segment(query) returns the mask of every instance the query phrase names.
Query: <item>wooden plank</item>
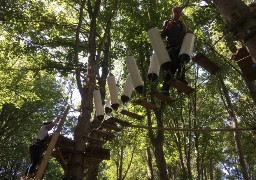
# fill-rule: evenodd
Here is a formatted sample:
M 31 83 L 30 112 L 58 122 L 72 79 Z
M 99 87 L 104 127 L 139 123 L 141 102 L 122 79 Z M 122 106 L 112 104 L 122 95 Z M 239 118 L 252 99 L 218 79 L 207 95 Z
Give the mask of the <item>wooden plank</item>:
M 92 157 L 104 159 L 109 160 L 110 158 L 110 149 L 105 149 L 100 147 L 88 146 L 85 149 L 85 157 Z
M 191 59 L 194 61 L 199 65 L 206 70 L 211 74 L 212 74 L 212 75 L 217 73 L 220 69 L 220 67 L 213 62 L 211 60 L 201 53 L 197 54 L 194 58 Z
M 95 133 L 102 137 L 103 137 L 107 140 L 111 140 L 115 138 L 115 135 L 111 133 L 101 130 L 95 129 L 94 128 L 91 132 Z
M 64 148 L 66 149 L 70 149 L 72 150 L 74 146 L 74 140 L 68 138 L 62 135 L 60 135 L 56 143 L 56 147 Z
M 135 105 L 136 104 L 140 105 L 149 110 L 153 110 L 154 111 L 160 108 L 157 107 L 157 106 L 151 103 L 150 103 L 143 99 L 138 99 L 140 100 L 135 101 Z
M 86 139 L 88 139 L 86 140 L 90 143 L 96 143 L 102 145 L 105 143 L 103 140 L 95 138 L 88 136 L 83 137 Z
M 91 157 L 85 157 L 84 162 L 85 165 L 84 166 L 89 170 L 85 173 L 89 173 L 87 172 L 91 170 L 94 168 L 100 163 L 101 163 L 103 159 L 99 158 Z
M 172 87 L 173 87 L 177 89 L 177 90 L 182 92 L 188 95 L 189 94 L 193 92 L 195 90 L 189 86 L 185 83 L 181 82 L 183 81 L 175 80 L 174 79 L 170 81 L 171 88 Z
M 101 124 L 101 128 L 102 127 L 106 129 L 118 131 L 121 131 L 121 128 L 117 127 L 114 123 L 114 125 L 109 123 L 106 121 L 105 121 Z
M 137 114 L 123 109 L 123 111 L 122 109 L 120 113 L 124 115 L 126 115 L 133 118 L 140 120 L 144 118 L 145 117 Z
M 57 128 L 57 129 L 52 136 L 50 143 L 49 143 L 46 151 L 40 164 L 37 172 L 35 178 L 35 180 L 40 180 L 42 179 L 46 168 L 50 157 L 53 150 L 55 146 L 61 131 L 64 123 L 66 119 L 66 117 L 69 111 L 70 107 L 68 105 L 65 110 Z
M 165 103 L 170 103 L 174 101 L 170 96 L 163 95 L 163 93 L 156 91 L 151 93 L 153 97 L 154 97 Z
M 58 152 L 58 158 L 59 156 L 58 160 L 62 167 L 65 172 L 68 168 L 66 162 L 66 161 L 63 156 L 60 149 L 58 148 L 56 148 L 57 154 Z
M 110 121 L 115 122 L 123 126 L 128 126 L 132 123 L 125 121 L 124 121 L 114 117 L 111 117 L 106 121 Z
M 252 81 L 256 80 L 256 70 L 255 70 L 252 68 L 253 62 L 251 57 L 249 53 L 246 48 L 240 48 L 237 53 L 234 55 L 234 59 L 237 63 L 241 70 L 244 77 L 250 81 Z

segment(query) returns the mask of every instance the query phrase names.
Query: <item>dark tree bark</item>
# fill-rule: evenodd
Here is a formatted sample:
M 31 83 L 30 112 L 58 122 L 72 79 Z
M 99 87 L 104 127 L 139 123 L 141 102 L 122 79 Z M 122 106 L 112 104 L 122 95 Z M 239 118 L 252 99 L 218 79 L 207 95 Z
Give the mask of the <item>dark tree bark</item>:
M 210 170 L 209 168 L 210 173 L 209 171 L 210 175 L 210 180 L 214 180 L 214 175 L 213 171 L 214 173 L 213 168 L 214 168 L 213 165 L 213 161 L 211 157 L 210 164 L 210 168 L 209 166 Z
M 148 146 L 146 150 L 147 164 L 147 179 L 149 180 L 153 180 L 154 178 L 153 170 L 152 161 L 152 157 L 151 152 L 149 147 Z
M 164 131 L 162 130 L 157 130 L 157 134 L 155 138 L 152 128 L 151 130 L 150 128 L 148 132 L 149 133 L 149 137 L 154 148 L 154 154 L 156 161 L 156 165 L 158 169 L 159 175 L 159 179 L 162 180 L 166 180 L 170 179 L 168 177 L 166 165 L 166 162 L 163 149 L 164 135 Z M 157 110 L 159 111 L 155 111 L 156 118 L 157 122 L 157 127 L 162 128 L 163 126 L 162 114 L 162 110 Z M 152 127 L 151 116 L 149 109 L 148 111 L 148 126 L 151 127 Z
M 81 113 L 78 119 L 78 123 L 75 130 L 74 135 L 74 139 L 75 143 L 74 147 L 69 164 L 67 172 L 65 179 L 70 179 L 79 180 L 83 179 L 84 175 L 84 161 L 85 137 L 89 133 L 90 125 L 91 113 L 93 109 L 93 91 L 95 87 L 96 80 L 95 79 L 95 71 L 96 63 L 95 65 L 96 51 L 96 39 L 95 41 L 96 33 L 96 19 L 98 15 L 101 0 L 97 0 L 94 5 L 94 7 L 92 7 L 91 1 L 87 1 L 87 9 L 91 20 L 90 24 L 90 28 L 88 42 L 88 51 L 89 55 L 88 60 L 87 77 L 87 84 L 83 87 L 81 82 L 79 69 L 77 69 L 76 74 L 76 78 L 78 87 L 81 97 Z M 83 0 L 80 7 L 79 20 L 76 33 L 76 39 L 75 56 L 74 61 L 76 66 L 78 67 L 78 53 L 79 36 L 83 18 L 83 12 L 86 1 Z
M 176 132 L 176 136 L 175 134 L 174 138 L 179 154 L 180 163 L 181 167 L 182 175 L 184 179 L 187 179 L 187 172 L 184 161 L 184 154 L 182 150 L 182 145 L 180 132 Z M 178 128 L 178 120 L 177 117 L 174 121 L 174 127 Z
M 118 169 L 117 180 L 122 180 L 123 168 L 123 160 L 124 148 L 122 145 L 120 148 L 120 152 L 117 154 L 119 154 L 119 158 L 118 159 L 119 161 L 118 166 L 119 164 Z
M 218 79 L 220 83 L 223 93 L 225 100 L 223 98 L 224 103 L 226 106 L 228 112 L 232 120 L 232 128 L 238 128 L 238 124 L 234 109 L 233 108 L 231 100 L 229 96 L 229 94 L 222 77 L 220 76 L 219 75 Z M 248 180 L 250 179 L 247 171 L 246 164 L 243 151 L 242 148 L 241 140 L 239 132 L 234 131 L 233 133 L 236 146 L 237 149 L 238 159 L 241 169 L 243 177 L 244 180 Z

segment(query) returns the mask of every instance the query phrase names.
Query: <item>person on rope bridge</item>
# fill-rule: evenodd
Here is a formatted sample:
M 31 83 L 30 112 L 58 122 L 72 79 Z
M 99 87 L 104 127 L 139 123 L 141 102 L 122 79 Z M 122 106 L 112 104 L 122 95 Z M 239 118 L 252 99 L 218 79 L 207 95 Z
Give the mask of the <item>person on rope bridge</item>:
M 44 144 L 48 136 L 48 131 L 49 131 L 57 124 L 60 119 L 59 115 L 54 121 L 44 122 L 43 125 L 37 135 L 37 138 L 29 148 L 30 154 L 31 163 L 30 164 L 27 168 L 25 174 L 25 176 L 23 176 L 23 179 L 29 179 L 34 176 L 33 175 L 33 174 L 36 168 L 39 163 L 43 152 Z
M 171 78 L 174 78 L 174 76 L 177 70 L 178 70 L 176 77 L 179 80 L 187 84 L 189 83 L 185 80 L 185 62 L 181 62 L 179 58 L 179 54 L 181 47 L 183 39 L 187 31 L 185 26 L 181 20 L 180 19 L 181 14 L 183 9 L 182 7 L 177 7 L 177 6 L 172 9 L 172 18 L 164 21 L 163 26 L 162 33 L 161 31 L 161 36 L 163 39 L 167 39 L 167 44 L 166 48 L 171 59 L 170 67 L 169 67 L 165 77 L 162 89 L 162 93 L 169 96 L 169 92 L 170 86 L 168 82 L 169 82 Z

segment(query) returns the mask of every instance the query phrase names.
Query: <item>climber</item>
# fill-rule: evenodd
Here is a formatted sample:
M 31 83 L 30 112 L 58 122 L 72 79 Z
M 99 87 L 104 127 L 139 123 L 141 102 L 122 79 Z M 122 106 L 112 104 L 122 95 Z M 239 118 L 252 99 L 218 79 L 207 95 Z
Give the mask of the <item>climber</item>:
M 25 176 L 23 176 L 23 179 L 28 179 L 32 177 L 37 165 L 39 164 L 43 150 L 44 144 L 48 136 L 48 131 L 49 131 L 57 124 L 60 119 L 59 115 L 54 121 L 44 122 L 43 125 L 37 135 L 37 138 L 29 148 L 30 154 L 31 163 L 27 168 L 25 174 Z
M 181 62 L 179 58 L 179 54 L 183 39 L 186 33 L 186 28 L 185 26 L 180 19 L 181 14 L 183 9 L 182 7 L 174 7 L 172 10 L 172 18 L 164 21 L 163 25 L 163 29 L 161 33 L 161 35 L 163 39 L 167 38 L 167 44 L 166 48 L 171 59 L 170 68 L 169 66 L 169 71 L 167 71 L 165 79 L 163 85 L 162 89 L 162 93 L 165 95 L 169 95 L 169 92 L 170 86 L 168 82 L 172 78 L 174 78 L 174 76 L 177 70 L 178 70 L 176 77 L 179 80 L 187 84 L 188 83 L 185 79 L 185 61 Z

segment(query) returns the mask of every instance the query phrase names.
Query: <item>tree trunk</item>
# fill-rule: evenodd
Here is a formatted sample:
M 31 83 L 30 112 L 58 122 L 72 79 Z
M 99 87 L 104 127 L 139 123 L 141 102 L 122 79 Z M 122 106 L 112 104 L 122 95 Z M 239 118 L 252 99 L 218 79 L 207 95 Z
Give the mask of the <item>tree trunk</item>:
M 199 136 L 198 134 L 200 133 L 195 132 L 195 149 L 196 153 L 195 151 L 196 157 L 196 162 L 197 176 L 197 180 L 200 180 L 201 171 L 200 164 L 200 160 L 199 145 Z
M 196 166 L 197 174 L 197 178 L 198 180 L 202 179 L 200 177 L 201 173 L 200 162 L 201 157 L 200 156 L 199 142 L 200 132 L 194 132 L 195 149 L 196 159 Z M 194 118 L 193 121 L 193 126 L 196 130 L 198 128 L 197 119 L 197 89 L 195 89 L 194 97 L 192 97 L 192 102 L 193 118 Z M 198 71 L 199 71 L 197 67 L 196 74 L 196 78 L 198 78 Z M 197 87 L 196 83 L 196 81 L 194 86 Z
M 119 164 L 118 169 L 117 180 L 122 180 L 123 168 L 123 155 L 124 147 L 122 146 L 121 145 L 119 154 L 118 157 L 119 155 L 118 162 L 119 160 L 118 166 Z
M 154 179 L 153 170 L 152 161 L 152 157 L 151 152 L 149 147 L 148 146 L 146 150 L 147 164 L 147 179 L 149 180 L 153 180 Z
M 245 161 L 241 143 L 240 136 L 239 132 L 233 131 L 235 132 L 233 132 L 236 145 L 237 148 L 238 158 L 240 165 L 243 177 L 244 180 L 249 180 L 249 177 L 246 166 L 246 162 Z M 238 124 L 237 120 L 229 95 L 228 91 L 222 78 L 222 77 L 219 76 L 218 79 L 221 85 L 221 87 L 223 91 L 226 101 L 227 105 L 226 106 L 228 112 L 232 120 L 232 128 L 238 128 Z M 225 105 L 225 102 L 224 103 Z
M 214 168 L 213 165 L 213 160 L 211 157 L 210 163 L 210 167 L 209 171 L 210 175 L 210 180 L 214 180 L 214 176 L 213 169 Z
M 256 19 L 254 16 L 253 12 L 251 12 L 248 6 L 241 0 L 230 0 L 226 1 L 220 0 L 213 0 L 214 3 L 216 7 L 223 16 L 226 21 L 227 21 L 231 28 L 230 28 L 233 32 L 236 37 L 245 44 L 251 56 L 254 63 L 256 63 L 256 32 L 255 34 Z
M 151 142 L 154 148 L 154 153 L 156 161 L 156 165 L 158 169 L 159 175 L 159 179 L 162 180 L 169 180 L 166 167 L 166 162 L 163 149 L 164 135 L 164 131 L 162 130 L 157 130 L 157 134 L 155 138 L 154 135 L 154 134 L 152 129 L 148 129 L 150 130 L 148 131 Z M 162 110 L 157 110 L 159 111 L 155 111 L 155 114 L 157 122 L 157 127 L 161 128 L 163 127 L 162 114 Z M 148 115 L 148 126 L 151 127 L 152 127 L 151 116 L 149 109 L 147 113 Z
M 89 173 L 88 174 L 88 175 L 86 179 L 91 180 L 97 180 L 98 179 L 98 175 L 99 165 L 98 165 Z
M 183 156 L 184 156 L 182 151 L 182 147 L 181 138 L 180 132 L 176 132 L 176 137 L 174 134 L 174 138 L 179 154 L 180 163 L 182 172 L 182 177 L 183 179 L 187 179 L 187 171 L 185 165 Z M 175 121 L 174 124 L 175 124 L 174 127 L 178 128 L 178 121 L 177 119 L 173 120 Z
M 72 153 L 67 172 L 65 179 L 79 180 L 83 179 L 84 175 L 84 159 L 85 141 L 84 137 L 88 135 L 90 127 L 91 114 L 93 110 L 93 91 L 95 87 L 96 80 L 95 79 L 95 70 L 96 62 L 95 64 L 96 52 L 96 39 L 95 41 L 96 33 L 96 18 L 98 14 L 99 6 L 101 2 L 100 0 L 96 0 L 94 5 L 94 9 L 92 9 L 92 4 L 88 3 L 88 7 L 87 9 L 91 19 L 90 25 L 90 29 L 88 41 L 88 51 L 89 55 L 88 60 L 87 74 L 86 75 L 88 78 L 85 86 L 83 87 L 81 82 L 79 69 L 77 69 L 76 74 L 76 78 L 78 87 L 81 97 L 81 113 L 78 119 L 78 123 L 75 130 L 74 135 L 74 139 L 75 145 Z M 76 36 L 76 41 L 75 56 L 74 61 L 76 66 L 78 67 L 78 49 L 80 30 L 82 24 L 83 16 L 83 11 L 85 4 L 86 0 L 83 0 L 81 4 L 79 18 L 79 22 L 77 27 Z

